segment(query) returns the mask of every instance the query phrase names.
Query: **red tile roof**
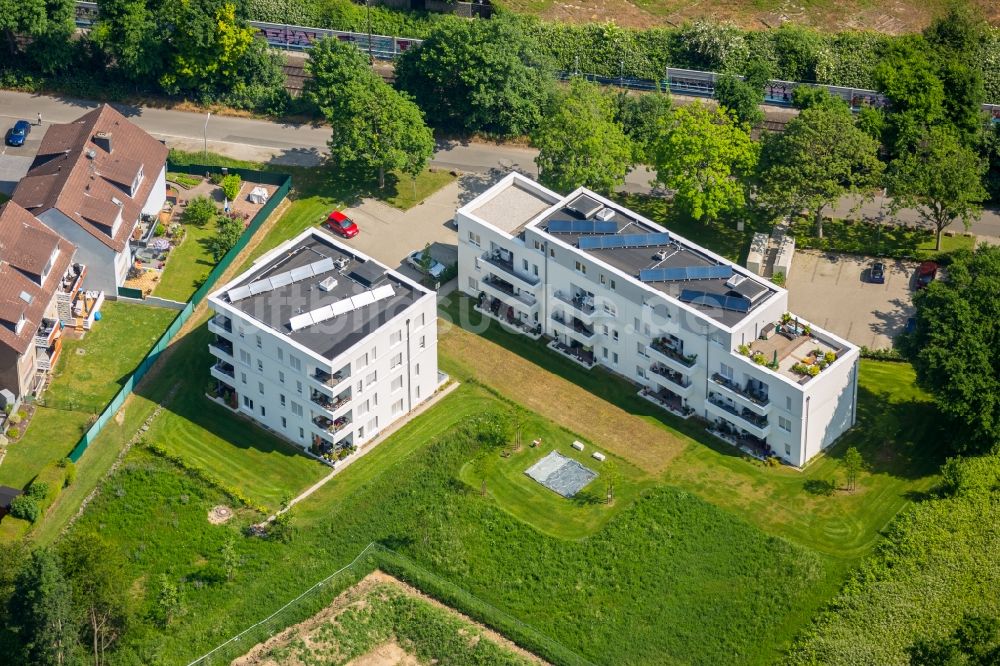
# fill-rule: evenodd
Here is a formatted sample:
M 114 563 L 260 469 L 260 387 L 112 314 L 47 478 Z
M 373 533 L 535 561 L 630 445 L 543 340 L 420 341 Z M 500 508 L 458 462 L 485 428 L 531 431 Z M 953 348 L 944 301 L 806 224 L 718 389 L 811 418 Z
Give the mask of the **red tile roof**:
M 124 249 L 129 239 L 133 222 L 137 220 L 166 161 L 168 150 L 163 144 L 129 121 L 115 109 L 103 104 L 72 123 L 49 126 L 38 153 L 27 175 L 19 183 L 13 194 L 13 200 L 36 215 L 53 208 L 58 209 L 106 245 L 118 252 Z M 143 179 L 134 195 L 130 196 L 131 185 L 141 170 Z M 124 223 L 113 229 L 119 210 Z
M 75 250 L 74 246 L 54 232 L 30 213 L 13 201 L 0 205 L 0 345 L 7 346 L 19 354 L 24 353 L 32 343 L 46 309 L 71 263 Z M 41 275 L 57 248 L 59 253 L 49 270 L 44 283 L 40 284 Z M 19 333 L 16 325 L 23 315 L 25 321 Z

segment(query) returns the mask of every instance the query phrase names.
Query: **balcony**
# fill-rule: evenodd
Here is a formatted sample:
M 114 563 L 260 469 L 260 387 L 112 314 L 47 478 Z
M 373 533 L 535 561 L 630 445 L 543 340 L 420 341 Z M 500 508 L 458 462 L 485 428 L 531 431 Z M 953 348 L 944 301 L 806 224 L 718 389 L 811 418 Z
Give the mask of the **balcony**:
M 513 307 L 508 305 L 505 310 L 502 302 L 496 298 L 486 298 L 484 305 L 476 304 L 473 308 L 485 317 L 495 320 L 509 330 L 526 336 L 537 341 L 541 336 L 540 325 L 533 325 L 512 315 Z
M 208 330 L 217 335 L 232 335 L 232 323 L 229 317 L 220 314 L 211 318 L 208 323 Z
M 587 326 L 581 321 L 575 317 L 567 317 L 560 313 L 556 312 L 551 317 L 553 321 L 560 325 L 565 332 L 575 336 L 579 336 L 586 340 L 590 340 L 594 335 L 593 329 Z
M 567 345 L 557 340 L 553 340 L 546 346 L 550 349 L 587 369 L 593 368 L 596 363 L 593 351 L 591 349 L 582 347 L 577 344 L 571 345 Z
M 310 398 L 311 402 L 321 407 L 332 415 L 343 407 L 348 404 L 351 398 L 349 389 L 338 396 L 334 398 L 325 395 L 313 389 Z
M 660 364 L 652 364 L 650 368 L 654 381 L 669 390 L 681 396 L 686 397 L 692 393 L 693 389 L 693 385 L 685 375 Z
M 688 419 L 694 414 L 695 410 L 687 405 L 684 400 L 669 390 L 661 389 L 659 391 L 643 388 L 638 395 L 642 398 L 683 419 Z
M 740 404 L 745 404 L 759 414 L 766 415 L 770 412 L 770 403 L 768 395 L 760 391 L 753 390 L 748 387 L 741 387 L 735 382 L 715 372 L 711 377 L 713 382 L 720 387 L 726 395 L 732 398 L 736 398 Z
M 313 373 L 309 375 L 312 380 L 326 389 L 331 389 L 339 385 L 349 377 L 347 373 L 340 371 L 331 374 L 317 367 Z
M 57 290 L 57 295 L 68 297 L 68 300 L 72 300 L 80 288 L 82 281 L 86 275 L 87 267 L 82 264 L 76 263 L 69 266 L 60 283 Z
M 656 358 L 664 362 L 668 366 L 685 372 L 691 369 L 695 364 L 698 355 L 686 355 L 680 350 L 663 341 L 661 338 L 653 341 L 649 348 L 656 356 Z
M 348 416 L 344 416 L 336 419 L 332 419 L 322 416 L 315 416 L 312 420 L 314 425 L 321 430 L 332 434 L 344 430 L 351 422 Z
M 504 301 L 508 301 L 513 298 L 519 304 L 528 308 L 534 308 L 538 302 L 534 294 L 527 292 L 522 292 L 518 293 L 516 288 L 511 284 L 491 274 L 481 280 L 481 284 L 485 292 Z
M 538 285 L 540 281 L 539 277 L 526 274 L 519 271 L 514 268 L 513 261 L 508 261 L 503 259 L 499 251 L 485 253 L 482 257 L 486 262 L 502 271 L 507 275 L 515 278 L 530 287 L 534 287 Z
M 715 394 L 711 392 L 706 403 L 708 410 L 730 421 L 735 417 L 737 426 L 757 437 L 764 438 L 768 436 L 770 432 L 769 422 L 767 418 L 756 414 L 745 408 L 741 410 L 733 405 L 729 404 Z
M 595 308 L 593 304 L 593 295 L 579 293 L 573 296 L 558 289 L 554 294 L 555 298 L 559 300 L 573 308 L 575 312 L 589 319 L 595 314 Z
M 59 336 L 61 329 L 61 325 L 59 321 L 53 319 L 43 318 L 34 338 L 34 345 L 40 349 L 46 349 L 50 347 Z
M 223 361 L 220 361 L 211 367 L 210 374 L 217 379 L 228 384 L 233 384 L 235 377 L 235 370 L 232 365 Z
M 224 360 L 229 360 L 233 359 L 233 343 L 223 338 L 219 338 L 214 341 L 209 343 L 209 351 L 215 356 Z

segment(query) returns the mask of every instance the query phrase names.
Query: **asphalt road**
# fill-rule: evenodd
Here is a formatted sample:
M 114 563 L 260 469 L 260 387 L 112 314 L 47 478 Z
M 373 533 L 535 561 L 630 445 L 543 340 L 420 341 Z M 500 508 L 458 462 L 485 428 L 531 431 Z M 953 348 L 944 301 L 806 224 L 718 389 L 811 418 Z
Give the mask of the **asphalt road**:
M 248 118 L 218 116 L 149 107 L 114 104 L 120 111 L 145 130 L 175 147 L 187 150 L 210 150 L 243 159 L 307 166 L 318 164 L 327 153 L 328 128 L 319 125 L 286 123 Z M 439 167 L 477 173 L 503 173 L 515 169 L 529 175 L 538 174 L 534 162 L 535 150 L 527 147 L 475 142 L 446 141 L 439 142 L 432 164 Z M 0 91 L 0 119 L 5 127 L 20 117 L 33 121 L 40 112 L 45 122 L 69 122 L 99 103 L 91 101 L 5 91 Z M 1000 212 L 988 209 L 970 231 L 976 234 L 1000 240 Z M 634 192 L 647 192 L 652 175 L 642 167 L 628 175 L 624 189 Z M 882 202 L 876 200 L 852 214 L 879 217 Z M 899 212 L 897 219 L 908 224 L 918 221 L 917 212 L 910 210 Z M 854 203 L 845 200 L 835 211 L 838 216 L 849 216 Z M 953 225 L 956 231 L 964 231 L 960 225 Z

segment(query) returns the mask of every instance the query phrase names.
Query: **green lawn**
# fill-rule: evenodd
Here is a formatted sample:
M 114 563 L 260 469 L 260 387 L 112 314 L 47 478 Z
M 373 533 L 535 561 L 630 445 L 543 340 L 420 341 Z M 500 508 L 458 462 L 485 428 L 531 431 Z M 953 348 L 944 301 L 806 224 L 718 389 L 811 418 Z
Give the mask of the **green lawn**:
M 934 233 L 924 228 L 884 225 L 881 229 L 878 225 L 844 220 L 825 220 L 824 225 L 824 239 L 814 237 L 815 227 L 812 221 L 800 218 L 792 225 L 797 247 L 894 258 L 932 259 L 939 255 L 962 249 L 973 249 L 976 239 L 963 235 L 942 237 L 941 252 L 936 251 Z
M 837 445 L 801 471 L 785 467 L 771 468 L 741 455 L 730 446 L 708 435 L 696 422 L 678 419 L 636 396 L 636 386 L 624 379 L 598 369 L 588 371 L 545 348 L 543 344 L 490 324 L 477 336 L 461 329 L 443 334 L 439 342 L 440 365 L 458 379 L 473 379 L 500 390 L 509 400 L 525 401 L 521 386 L 538 384 L 555 375 L 564 379 L 567 391 L 578 386 L 590 395 L 574 399 L 594 401 L 586 409 L 596 412 L 609 403 L 671 434 L 684 450 L 666 466 L 662 479 L 739 515 L 772 534 L 785 537 L 844 562 L 851 562 L 866 554 L 879 539 L 879 532 L 912 497 L 934 486 L 946 442 L 930 398 L 914 387 L 914 372 L 908 364 L 862 360 L 858 409 L 858 426 Z M 837 492 L 830 497 L 809 493 L 810 483 L 844 479 L 839 460 L 848 446 L 857 446 L 868 464 L 855 493 Z M 560 403 L 561 388 L 548 386 L 551 397 L 532 406 L 544 416 L 558 422 L 571 406 Z M 460 315 L 461 304 L 469 301 L 460 298 L 444 312 L 450 320 L 462 322 L 478 331 L 486 323 L 470 308 Z M 538 378 L 518 375 L 515 382 L 507 382 L 508 371 L 521 357 L 537 365 Z M 453 343 L 452 336 L 473 337 L 460 346 Z M 582 429 L 579 433 L 600 445 L 600 438 Z M 489 357 L 492 363 L 476 362 Z
M 22 488 L 44 465 L 67 456 L 94 418 L 121 387 L 127 377 L 176 315 L 176 311 L 127 303 L 108 301 L 102 307 L 103 317 L 82 340 L 66 338 L 50 387 L 44 396 L 45 407 L 39 407 L 23 438 L 9 446 L 6 458 L 0 468 L 0 483 Z
M 798 612 L 811 612 L 829 591 L 823 559 L 806 549 L 767 535 L 742 520 L 683 491 L 665 487 L 645 490 L 627 501 L 623 489 L 610 522 L 586 539 L 563 539 L 547 535 L 499 507 L 497 499 L 457 481 L 463 467 L 480 453 L 475 444 L 451 430 L 466 417 L 498 406 L 497 399 L 476 386 L 462 386 L 435 408 L 413 421 L 293 510 L 294 538 L 288 545 L 235 535 L 254 515 L 241 515 L 225 526 L 210 526 L 206 519 L 207 508 L 223 500 L 218 492 L 142 450 L 136 450 L 112 482 L 117 492 L 101 494 L 75 529 L 97 531 L 128 556 L 125 570 L 137 602 L 136 624 L 123 642 L 142 661 L 182 662 L 219 643 L 280 606 L 320 578 L 350 561 L 367 543 L 378 540 L 596 662 L 647 663 L 668 657 L 682 663 L 713 664 L 737 659 L 744 663 L 768 663 L 799 625 Z M 160 573 L 180 584 L 186 613 L 166 631 L 144 620 L 153 606 Z M 213 582 L 212 571 L 219 566 L 221 544 L 233 535 L 241 563 L 232 582 Z M 569 515 L 577 508 L 570 500 L 537 507 L 546 513 Z
M 216 226 L 212 223 L 200 227 L 195 225 L 185 225 L 185 236 L 182 242 L 170 252 L 160 280 L 153 293 L 157 297 L 182 302 L 186 302 L 207 277 L 216 263 L 209 248 L 209 240 L 216 235 Z
M 404 174 L 395 172 L 388 177 L 385 191 L 379 193 L 379 197 L 390 205 L 400 209 L 406 210 L 421 202 L 435 192 L 456 179 L 449 171 L 438 169 L 426 169 L 414 180 Z

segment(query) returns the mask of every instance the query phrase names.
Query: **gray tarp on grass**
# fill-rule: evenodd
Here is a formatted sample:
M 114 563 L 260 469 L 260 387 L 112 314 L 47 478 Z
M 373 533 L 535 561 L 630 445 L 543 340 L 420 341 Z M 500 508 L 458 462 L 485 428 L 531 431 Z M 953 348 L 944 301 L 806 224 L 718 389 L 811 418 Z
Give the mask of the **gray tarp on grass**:
M 524 472 L 531 478 L 562 496 L 568 498 L 573 496 L 599 475 L 580 463 L 557 452 L 552 451 Z

